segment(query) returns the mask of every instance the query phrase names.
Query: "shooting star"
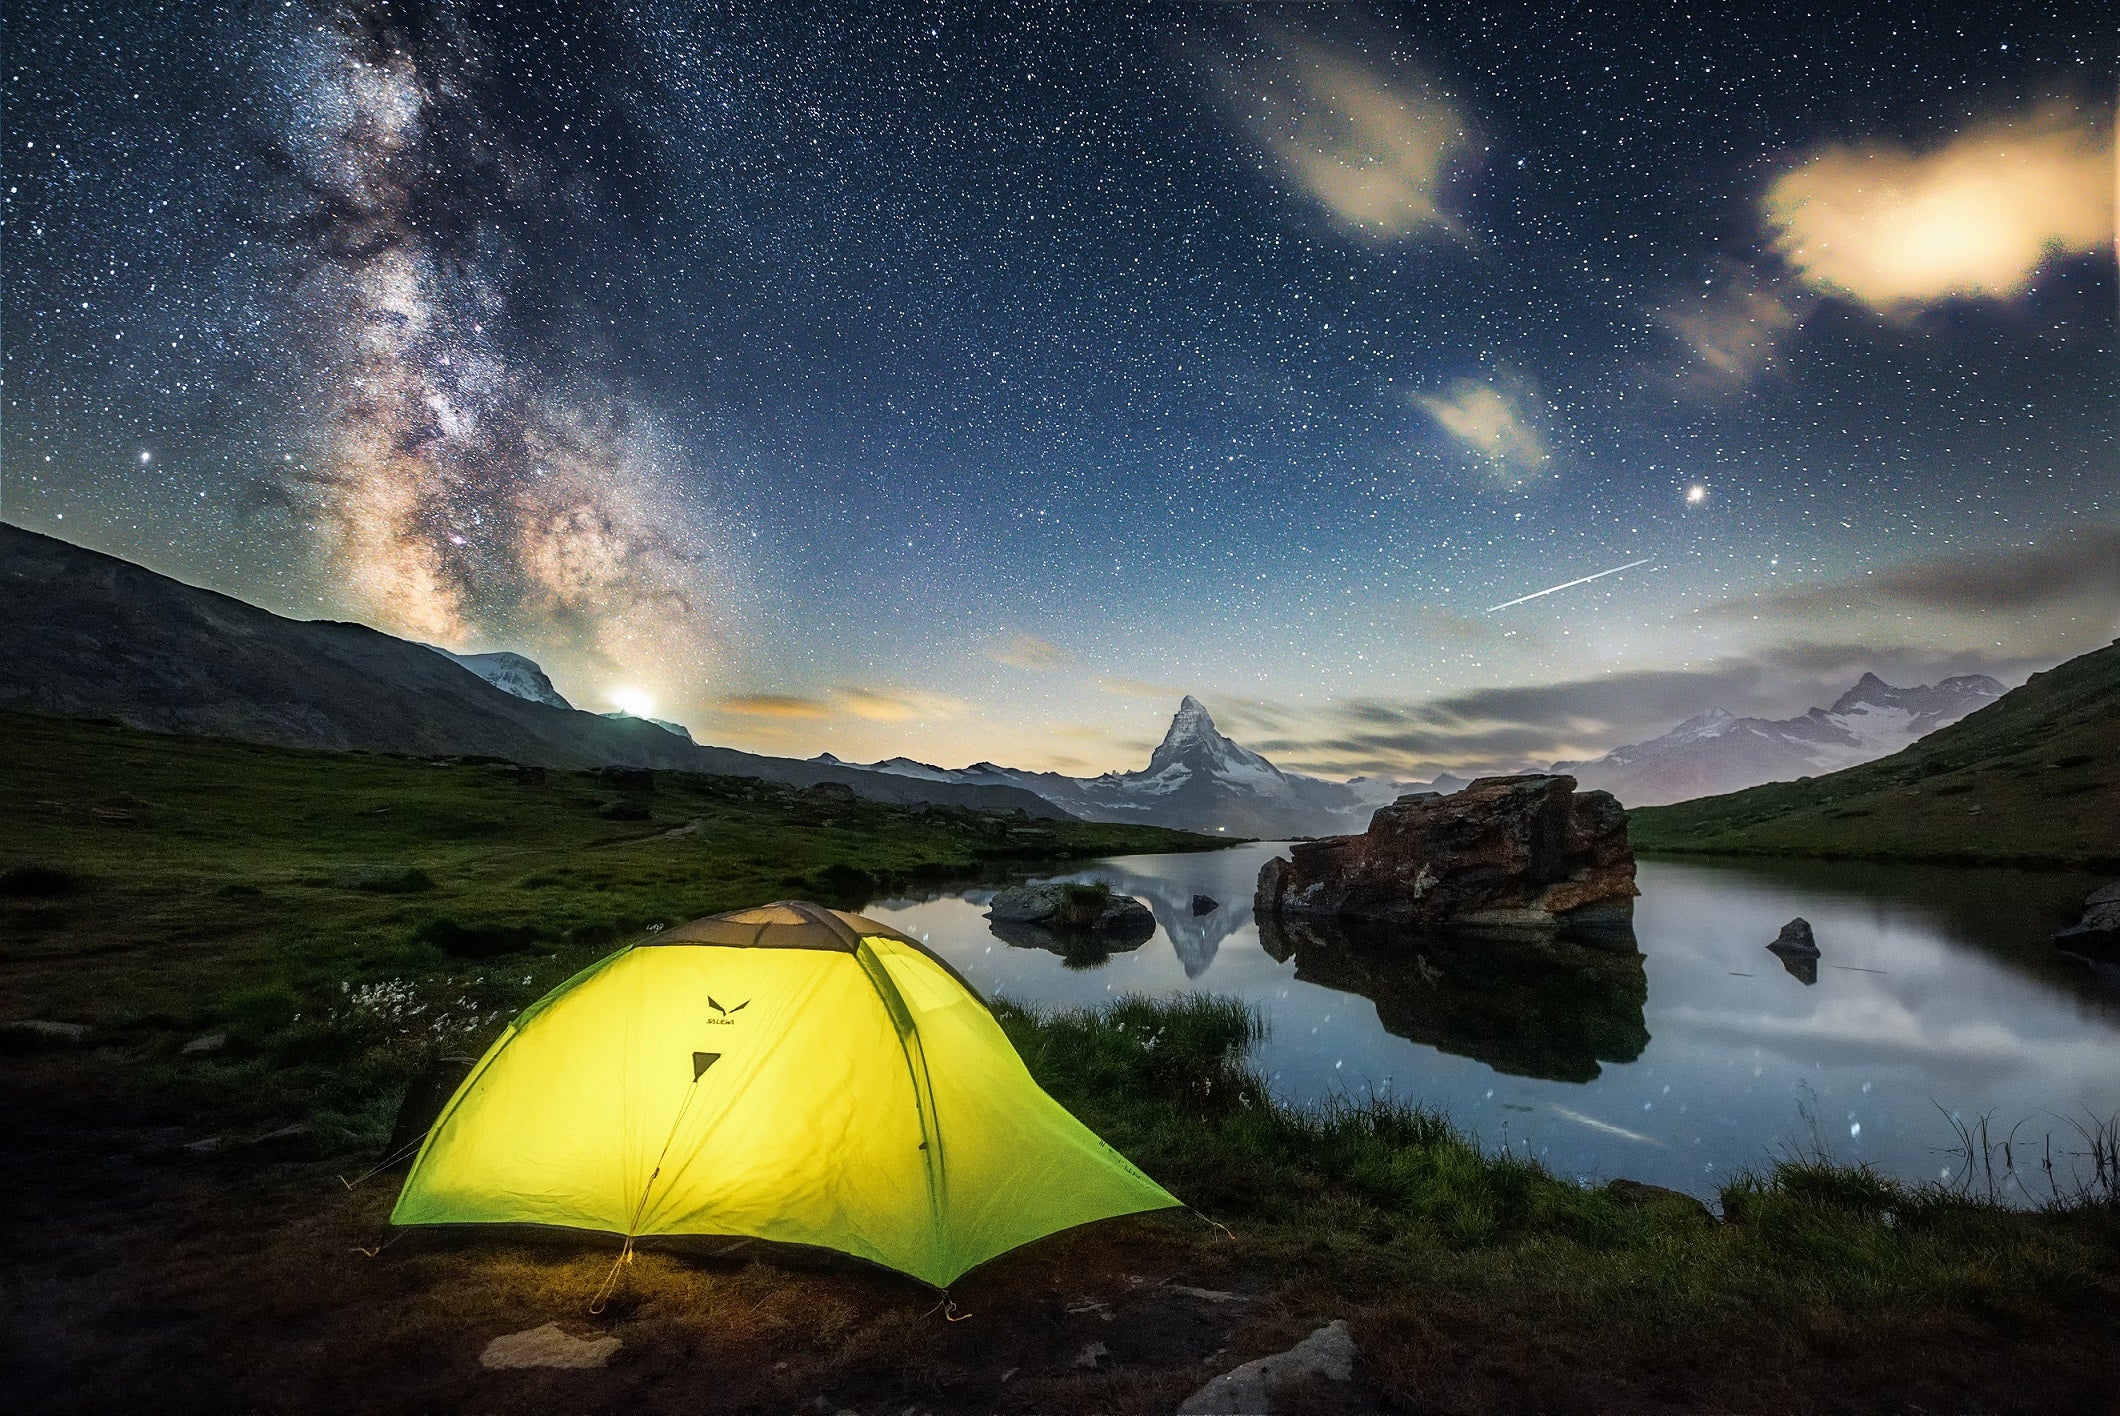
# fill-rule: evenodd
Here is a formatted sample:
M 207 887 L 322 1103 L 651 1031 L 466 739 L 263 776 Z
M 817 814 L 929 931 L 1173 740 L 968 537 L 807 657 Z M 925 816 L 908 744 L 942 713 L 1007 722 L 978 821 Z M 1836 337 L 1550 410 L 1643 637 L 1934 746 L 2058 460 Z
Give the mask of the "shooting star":
M 1524 596 L 1489 607 L 1483 613 L 1490 613 L 1524 603 L 1531 600 L 1650 563 L 1651 558 L 1636 561 L 1540 590 Z

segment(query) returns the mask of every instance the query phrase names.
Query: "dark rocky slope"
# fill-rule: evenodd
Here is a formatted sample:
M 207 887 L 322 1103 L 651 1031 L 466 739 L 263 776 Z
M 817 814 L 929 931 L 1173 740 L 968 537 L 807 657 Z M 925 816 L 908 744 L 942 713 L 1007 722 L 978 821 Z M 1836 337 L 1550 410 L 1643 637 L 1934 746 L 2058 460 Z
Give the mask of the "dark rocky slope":
M 695 745 L 645 720 L 613 719 L 537 702 L 503 691 L 446 655 L 359 624 L 288 619 L 225 595 L 183 584 L 127 561 L 12 526 L 0 525 L 0 708 L 115 721 L 142 729 L 218 736 L 275 745 L 430 756 L 487 756 L 554 767 L 623 765 L 761 778 L 801 786 L 836 781 L 875 801 L 937 803 L 1065 820 L 1066 813 L 1021 787 L 923 782 L 889 774 Z

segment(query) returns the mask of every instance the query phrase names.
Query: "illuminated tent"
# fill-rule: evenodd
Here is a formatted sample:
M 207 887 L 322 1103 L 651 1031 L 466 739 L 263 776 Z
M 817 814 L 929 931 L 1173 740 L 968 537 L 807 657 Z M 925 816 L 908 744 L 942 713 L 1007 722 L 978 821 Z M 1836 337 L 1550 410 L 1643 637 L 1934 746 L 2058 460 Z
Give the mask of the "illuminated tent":
M 1012 1248 L 1079 1223 L 1179 1204 L 1039 1089 L 987 1007 L 955 973 L 922 946 L 867 919 L 802 903 L 782 903 L 697 920 L 602 959 L 525 1011 L 483 1056 L 430 1130 L 391 1215 L 393 1224 L 534 1223 L 637 1236 L 726 1235 L 833 1248 L 940 1285 Z

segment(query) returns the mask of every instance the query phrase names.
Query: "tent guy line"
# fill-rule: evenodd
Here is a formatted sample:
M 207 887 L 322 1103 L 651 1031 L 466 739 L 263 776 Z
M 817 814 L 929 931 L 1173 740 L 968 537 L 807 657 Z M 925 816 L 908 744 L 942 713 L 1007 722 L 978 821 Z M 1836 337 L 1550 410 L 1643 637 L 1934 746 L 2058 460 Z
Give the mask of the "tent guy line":
M 1486 608 L 1482 613 L 1490 613 L 1524 603 L 1531 600 L 1650 563 L 1649 559 L 1642 559 L 1537 591 L 1527 595 Z

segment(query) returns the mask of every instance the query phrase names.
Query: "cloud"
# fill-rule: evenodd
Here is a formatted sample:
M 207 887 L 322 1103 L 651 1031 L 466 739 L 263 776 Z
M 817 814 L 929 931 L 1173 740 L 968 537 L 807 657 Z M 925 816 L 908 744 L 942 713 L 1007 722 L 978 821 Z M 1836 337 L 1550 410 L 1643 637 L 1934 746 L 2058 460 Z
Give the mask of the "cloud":
M 1673 301 L 1655 314 L 1658 322 L 1685 345 L 1688 357 L 1676 376 L 1679 387 L 1691 391 L 1718 393 L 1744 389 L 1777 365 L 1783 343 L 1799 326 L 1813 297 L 1802 291 L 1783 291 L 1764 283 L 1748 268 L 1732 264 L 1691 296 Z
M 2120 614 L 2120 527 L 2093 527 L 2074 531 L 2037 545 L 1927 559 L 1873 573 L 1811 586 L 1796 586 L 1704 608 L 1699 614 L 1715 619 L 1808 618 L 1824 613 L 1878 609 L 1967 616 L 2034 611 L 2082 601 Z
M 1522 410 L 1518 399 L 1491 384 L 1472 379 L 1458 379 L 1440 395 L 1414 395 L 1414 401 L 1447 433 L 1496 470 L 1515 479 L 1547 469 L 1553 457 L 1545 437 Z
M 1186 690 L 1180 687 L 1128 678 L 1107 676 L 1097 679 L 1097 686 L 1101 691 L 1118 696 L 1154 699 L 1168 699 L 1175 700 L 1183 697 Z
M 830 709 L 823 703 L 805 697 L 773 694 L 754 694 L 722 697 L 715 706 L 725 713 L 781 719 L 818 719 L 831 716 Z
M 1049 641 L 1027 634 L 1017 633 L 1006 644 L 988 652 L 988 657 L 998 664 L 1034 671 L 1049 671 L 1067 667 L 1075 662 L 1073 654 Z
M 1448 170 L 1470 152 L 1470 141 L 1458 110 L 1432 80 L 1407 66 L 1379 64 L 1348 45 L 1336 45 L 1283 30 L 1267 30 L 1262 35 L 1266 59 L 1224 68 L 1221 77 L 1228 99 L 1255 140 L 1281 163 L 1288 176 L 1345 232 L 1381 243 L 1429 232 L 1454 232 L 1458 225 L 1442 204 L 1441 191 Z
M 1647 669 L 1551 683 L 1480 689 L 1423 701 L 1374 698 L 1344 700 L 1315 719 L 1313 733 L 1263 745 L 1285 765 L 1325 774 L 1385 773 L 1413 777 L 1450 769 L 1461 775 L 1597 757 L 1619 745 L 1653 738 L 1686 719 L 1720 706 L 1736 715 L 1785 718 L 1831 702 L 1867 670 L 1899 685 L 1924 684 L 1957 674 L 1986 672 L 2010 682 L 2052 660 L 1990 651 L 1957 652 L 1824 642 L 1794 644 L 1743 656 L 1732 655 L 1692 669 Z
M 1763 204 L 1777 250 L 1809 285 L 1889 313 L 1952 297 L 2008 298 L 2023 293 L 2049 253 L 2089 253 L 2109 248 L 2114 234 L 2114 150 L 2108 129 L 2065 105 L 2051 104 L 2031 112 L 1984 121 L 1936 148 L 1919 153 L 1890 143 L 1828 146 L 1773 180 Z
M 838 685 L 833 690 L 834 697 L 845 711 L 857 717 L 874 721 L 897 722 L 928 718 L 950 718 L 965 706 L 954 700 L 917 690 L 871 688 L 857 685 Z

